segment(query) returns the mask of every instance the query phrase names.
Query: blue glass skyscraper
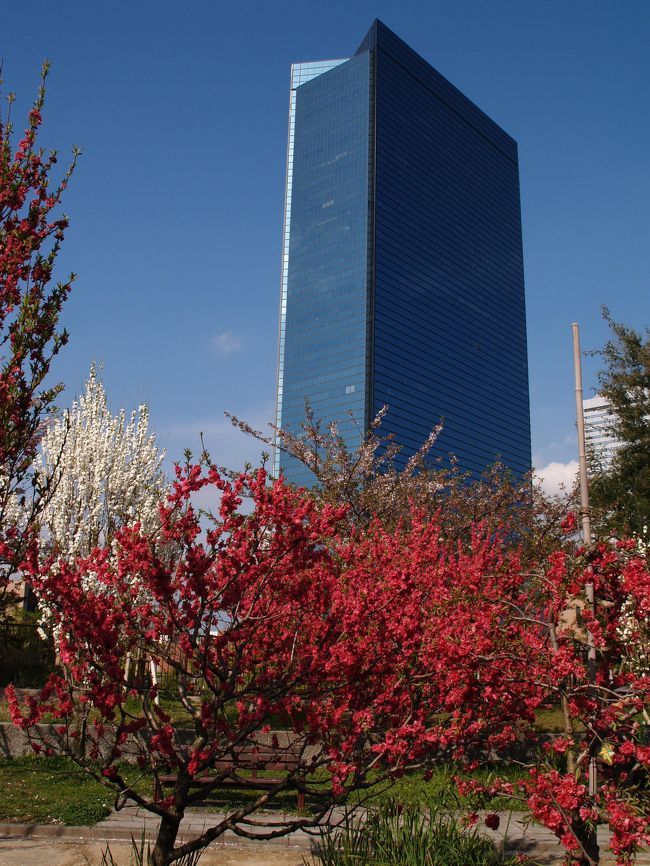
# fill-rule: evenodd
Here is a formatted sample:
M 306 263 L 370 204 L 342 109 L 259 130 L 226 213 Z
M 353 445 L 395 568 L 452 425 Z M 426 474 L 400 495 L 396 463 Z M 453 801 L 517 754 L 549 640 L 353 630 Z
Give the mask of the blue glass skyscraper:
M 432 453 L 444 457 L 455 453 L 461 468 L 477 473 L 499 458 L 519 477 L 531 467 L 526 330 L 517 146 L 514 140 L 381 22 L 375 21 L 353 58 L 292 65 L 278 369 L 277 425 L 297 432 L 308 399 L 317 418 L 336 422 L 349 447 L 354 448 L 372 419 L 385 404 L 390 408 L 381 429 L 400 442 L 404 461 L 417 450 L 442 417 L 445 425 Z M 277 452 L 276 463 L 289 481 L 308 485 L 313 479 L 297 460 Z

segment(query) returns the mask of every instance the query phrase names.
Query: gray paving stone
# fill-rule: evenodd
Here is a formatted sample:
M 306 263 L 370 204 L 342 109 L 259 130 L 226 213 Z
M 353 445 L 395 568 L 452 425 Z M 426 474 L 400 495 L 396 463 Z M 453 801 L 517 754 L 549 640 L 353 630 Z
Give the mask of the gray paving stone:
M 34 825 L 0 824 L 0 838 L 69 840 L 79 843 L 94 841 L 128 842 L 132 835 L 137 841 L 144 833 L 147 838 L 154 837 L 158 824 L 158 817 L 130 804 L 119 811 L 114 811 L 104 820 L 93 827 L 67 827 L 59 825 Z M 479 829 L 507 851 L 524 851 L 538 864 L 556 864 L 562 861 L 562 849 L 554 835 L 547 828 L 531 823 L 526 813 L 500 813 L 501 822 L 498 830 L 492 831 L 485 827 L 481 815 Z M 314 846 L 318 837 L 317 832 L 298 830 L 273 840 L 248 840 L 228 830 L 209 847 L 247 851 L 255 849 L 279 852 L 308 853 Z M 187 812 L 181 825 L 180 838 L 191 838 L 225 819 L 225 814 L 197 807 Z M 295 814 L 264 812 L 249 817 L 262 825 L 258 832 L 268 829 L 276 822 L 293 820 Z M 605 854 L 611 834 L 606 827 L 600 827 L 598 836 L 603 856 L 603 866 L 614 863 L 614 859 Z M 637 860 L 637 866 L 650 866 L 650 852 L 644 852 Z M 340 810 L 336 817 L 343 817 Z

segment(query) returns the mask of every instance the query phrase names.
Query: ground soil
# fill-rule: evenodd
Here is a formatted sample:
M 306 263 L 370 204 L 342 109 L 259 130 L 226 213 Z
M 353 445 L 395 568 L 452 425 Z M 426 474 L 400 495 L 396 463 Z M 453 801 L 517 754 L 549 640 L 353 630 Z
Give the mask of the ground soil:
M 0 839 L 0 865 L 5 866 L 100 866 L 102 854 L 106 847 L 106 842 L 92 842 L 84 843 L 68 841 L 29 840 L 17 839 Z M 199 866 L 304 866 L 303 854 L 299 851 L 278 850 L 255 846 L 243 848 L 229 847 L 214 847 L 207 850 L 200 859 Z M 110 846 L 115 862 L 120 866 L 130 866 L 130 845 L 120 842 L 111 842 Z

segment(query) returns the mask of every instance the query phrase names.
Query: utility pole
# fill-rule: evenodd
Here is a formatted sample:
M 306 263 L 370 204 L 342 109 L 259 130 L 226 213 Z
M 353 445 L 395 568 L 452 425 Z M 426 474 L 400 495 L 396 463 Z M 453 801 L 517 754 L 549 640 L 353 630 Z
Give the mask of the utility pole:
M 576 412 L 577 422 L 579 454 L 579 471 L 581 506 L 580 512 L 581 516 L 583 541 L 586 548 L 590 548 L 592 543 L 590 520 L 588 485 L 586 454 L 586 442 L 584 421 L 583 400 L 579 327 L 578 323 L 572 323 L 573 339 L 573 350 L 575 385 Z
M 590 520 L 584 417 L 579 327 L 577 323 L 572 323 L 576 407 L 579 453 L 579 472 L 580 484 L 582 535 L 585 548 L 589 550 L 592 545 L 592 538 Z M 590 630 L 587 630 L 587 641 L 588 645 L 587 668 L 590 681 L 595 684 L 596 664 L 596 651 L 594 637 Z M 597 759 L 595 754 L 591 754 L 589 761 L 589 796 L 596 796 L 598 784 L 597 771 Z M 595 613 L 595 597 L 593 581 L 585 583 L 585 593 L 590 610 Z

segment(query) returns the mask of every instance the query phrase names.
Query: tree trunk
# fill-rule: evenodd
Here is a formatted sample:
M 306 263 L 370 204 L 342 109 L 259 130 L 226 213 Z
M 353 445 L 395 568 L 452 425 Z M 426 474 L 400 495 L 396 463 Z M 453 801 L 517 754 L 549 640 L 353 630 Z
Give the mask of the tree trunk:
M 169 866 L 170 858 L 173 851 L 180 824 L 180 817 L 173 817 L 169 815 L 162 817 L 155 844 L 151 856 L 151 866 Z
M 583 849 L 580 855 L 576 860 L 576 866 L 597 866 L 600 862 L 600 852 L 597 837 L 597 827 L 588 827 L 583 825 L 581 826 L 574 826 L 574 831 Z

